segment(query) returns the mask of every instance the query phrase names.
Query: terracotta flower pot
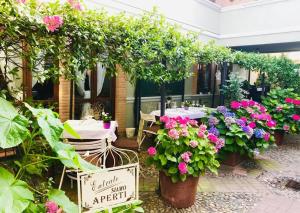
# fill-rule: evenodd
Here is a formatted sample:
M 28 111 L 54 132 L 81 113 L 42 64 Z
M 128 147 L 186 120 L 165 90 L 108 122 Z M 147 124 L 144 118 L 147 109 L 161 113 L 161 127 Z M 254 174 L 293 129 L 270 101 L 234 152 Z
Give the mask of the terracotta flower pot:
M 186 208 L 191 206 L 195 203 L 197 188 L 199 177 L 188 176 L 185 182 L 180 181 L 173 183 L 170 177 L 166 176 L 164 172 L 160 171 L 159 175 L 160 179 L 160 187 L 161 195 L 164 201 L 170 205 L 176 208 Z
M 103 125 L 104 129 L 110 129 L 110 127 L 111 123 L 109 122 L 103 122 Z
M 274 134 L 275 140 L 276 145 L 278 146 L 282 145 L 284 137 L 284 131 L 276 130 Z
M 229 152 L 231 153 L 227 153 L 224 160 L 222 160 L 222 164 L 229 166 L 233 166 L 232 167 L 236 166 L 242 162 L 244 159 L 245 161 L 245 157 L 243 156 L 239 153 L 233 153 Z

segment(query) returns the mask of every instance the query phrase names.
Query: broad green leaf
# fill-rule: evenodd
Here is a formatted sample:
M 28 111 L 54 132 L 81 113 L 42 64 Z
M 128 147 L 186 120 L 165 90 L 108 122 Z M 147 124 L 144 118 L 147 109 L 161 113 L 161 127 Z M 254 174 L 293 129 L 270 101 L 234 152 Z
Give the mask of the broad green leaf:
M 159 158 L 163 167 L 165 165 L 167 164 L 167 159 L 164 155 L 160 155 Z
M 79 212 L 78 206 L 69 199 L 65 194 L 65 192 L 57 189 L 53 189 L 48 192 L 48 198 L 49 200 L 54 202 L 57 204 L 62 208 L 64 212 L 69 213 L 74 213 Z
M 27 129 L 29 122 L 24 116 L 18 114 L 18 112 L 11 103 L 2 98 L 0 98 L 0 147 L 6 149 L 4 148 L 9 148 L 14 147 L 18 145 L 24 141 L 29 134 L 29 130 Z
M 64 130 L 70 134 L 72 136 L 77 139 L 80 139 L 80 135 L 72 128 L 68 122 L 65 122 L 64 125 Z
M 168 160 L 173 162 L 177 162 L 177 159 L 173 156 L 169 155 L 171 154 L 166 154 L 166 156 Z
M 242 139 L 238 138 L 236 138 L 236 141 L 239 146 L 244 146 L 245 144 L 245 143 Z
M 4 168 L 0 167 L 0 212 L 7 213 L 20 213 L 24 211 L 29 205 L 34 198 L 32 192 L 28 189 L 28 185 L 24 181 L 18 180 L 16 180 L 12 174 Z
M 175 167 L 170 167 L 168 170 L 169 175 L 170 174 L 174 174 L 177 173 L 178 169 Z

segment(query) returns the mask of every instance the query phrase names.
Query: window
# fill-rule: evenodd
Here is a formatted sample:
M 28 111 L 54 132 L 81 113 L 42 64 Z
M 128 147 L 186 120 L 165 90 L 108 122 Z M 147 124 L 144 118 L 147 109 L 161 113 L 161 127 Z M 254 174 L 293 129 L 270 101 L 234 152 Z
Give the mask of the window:
M 151 82 L 142 80 L 140 83 L 141 98 L 142 97 L 147 97 L 156 96 L 160 96 L 160 89 L 159 85 L 155 84 Z M 181 95 L 184 91 L 184 82 L 182 81 L 178 81 L 180 82 L 175 82 L 167 84 L 166 85 L 166 95 Z
M 213 82 L 212 83 L 213 79 L 214 67 L 212 64 L 199 64 L 198 67 L 198 76 L 197 93 L 200 94 L 208 94 L 212 92 Z

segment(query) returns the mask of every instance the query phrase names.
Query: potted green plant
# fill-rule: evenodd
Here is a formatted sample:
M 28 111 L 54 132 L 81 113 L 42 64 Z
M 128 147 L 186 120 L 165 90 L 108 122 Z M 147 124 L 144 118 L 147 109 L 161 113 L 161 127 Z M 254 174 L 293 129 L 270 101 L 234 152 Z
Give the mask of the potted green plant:
M 299 115 L 297 114 L 298 108 L 300 105 L 300 99 L 297 94 L 293 92 L 293 89 L 289 88 L 287 89 L 277 88 L 271 90 L 267 95 L 267 96 L 263 98 L 263 103 L 266 107 L 269 112 L 277 123 L 277 124 L 274 136 L 275 136 L 275 143 L 280 146 L 283 142 L 284 134 L 288 133 L 293 134 L 298 134 L 300 130 L 299 125 Z
M 109 113 L 102 112 L 101 115 L 101 119 L 103 123 L 103 127 L 106 129 L 109 129 L 111 125 L 112 115 L 111 117 Z
M 161 195 L 164 201 L 177 208 L 185 208 L 194 204 L 198 181 L 200 174 L 204 174 L 207 169 L 216 174 L 219 163 L 216 159 L 216 153 L 224 144 L 224 140 L 208 132 L 205 125 L 197 126 L 197 121 L 179 117 L 175 118 L 171 118 L 163 115 L 159 120 L 164 124 L 164 128 L 159 130 L 156 140 L 157 141 L 157 145 L 148 149 L 149 158 L 147 160 L 149 164 L 154 164 L 159 171 Z
M 189 108 L 192 104 L 191 102 L 186 100 L 185 102 L 184 100 L 183 106 L 185 110 L 188 110 Z
M 215 112 L 213 112 L 207 120 L 209 127 L 208 132 L 216 135 L 225 138 L 225 146 L 219 151 L 218 155 L 222 160 L 224 164 L 231 166 L 235 166 L 241 162 L 246 157 L 252 157 L 261 150 L 266 149 L 273 140 L 270 129 L 267 125 L 274 125 L 270 115 L 265 112 L 263 107 L 258 103 L 251 100 L 244 100 L 240 102 L 236 101 L 231 102 L 231 109 L 224 106 L 219 106 Z

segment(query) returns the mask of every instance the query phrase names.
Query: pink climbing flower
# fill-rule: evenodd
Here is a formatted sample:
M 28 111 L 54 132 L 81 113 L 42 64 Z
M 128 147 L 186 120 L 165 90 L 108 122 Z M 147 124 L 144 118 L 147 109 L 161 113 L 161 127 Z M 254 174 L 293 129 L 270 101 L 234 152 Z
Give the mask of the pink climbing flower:
M 181 153 L 181 158 L 187 163 L 191 162 L 190 161 L 190 157 L 192 156 L 192 153 L 188 151 L 186 153 L 185 151 L 182 155 Z
M 49 213 L 56 213 L 58 210 L 59 209 L 57 204 L 55 202 L 51 201 L 47 201 L 45 205 L 46 209 L 46 212 Z
M 300 115 L 294 114 L 293 116 L 292 114 L 292 119 L 296 121 L 299 121 L 300 119 Z
M 198 142 L 194 140 L 190 141 L 189 145 L 193 148 L 196 148 L 198 146 Z
M 175 139 L 175 140 L 179 139 L 179 132 L 175 129 L 171 129 L 170 131 L 169 129 L 168 135 L 171 139 Z
M 150 156 L 152 156 L 156 155 L 157 152 L 155 147 L 149 147 L 147 151 Z
M 44 24 L 45 24 L 47 29 L 52 32 L 53 32 L 57 29 L 62 26 L 63 22 L 63 18 L 61 16 L 55 15 L 53 16 L 45 16 L 43 19 Z
M 180 162 L 178 165 L 178 167 L 180 174 L 186 174 L 187 172 L 187 164 L 184 162 Z
M 232 101 L 230 105 L 232 109 L 239 109 L 241 107 L 241 103 L 237 101 Z

